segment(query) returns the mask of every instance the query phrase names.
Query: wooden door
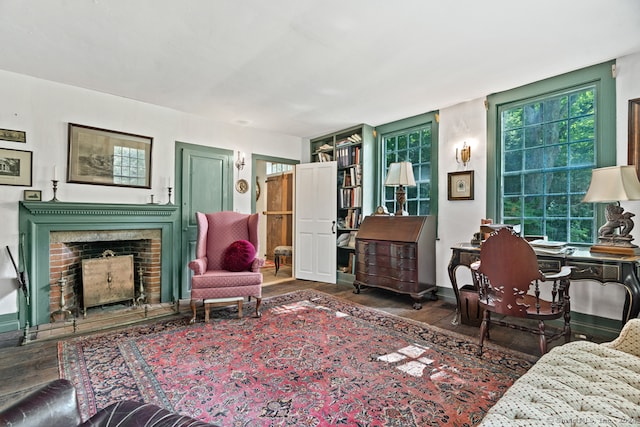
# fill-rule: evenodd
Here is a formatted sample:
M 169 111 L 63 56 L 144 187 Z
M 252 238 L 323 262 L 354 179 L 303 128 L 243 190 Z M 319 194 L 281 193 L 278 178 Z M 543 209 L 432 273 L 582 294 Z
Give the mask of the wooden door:
M 335 161 L 296 165 L 295 200 L 295 249 L 296 253 L 295 270 L 295 278 L 332 283 L 336 283 L 336 256 L 337 178 L 337 165 Z
M 274 260 L 274 249 L 278 246 L 292 246 L 292 224 L 293 202 L 292 185 L 293 183 L 292 174 L 282 174 L 268 177 L 266 181 L 267 189 L 267 209 L 264 213 L 267 219 L 267 250 L 266 254 L 268 259 Z
M 176 203 L 180 203 L 182 239 L 181 250 L 181 298 L 190 298 L 191 274 L 188 264 L 195 256 L 197 225 L 195 217 L 195 212 L 215 212 L 233 209 L 232 180 L 232 173 L 233 151 L 181 143 L 176 143 L 176 163 L 177 167 L 176 176 Z

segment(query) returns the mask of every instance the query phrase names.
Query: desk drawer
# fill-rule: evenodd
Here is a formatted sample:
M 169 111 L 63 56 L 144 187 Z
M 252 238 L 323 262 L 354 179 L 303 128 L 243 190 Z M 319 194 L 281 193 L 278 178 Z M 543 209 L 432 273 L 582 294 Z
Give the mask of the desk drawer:
M 371 275 L 377 275 L 394 278 L 401 280 L 405 280 L 409 281 L 414 280 L 417 276 L 417 269 L 415 265 L 402 268 L 396 268 L 396 267 L 384 264 L 372 264 L 357 262 L 357 271 Z
M 618 281 L 622 280 L 621 266 L 617 265 L 609 265 L 596 263 L 580 262 L 573 262 L 569 261 L 567 265 L 576 267 L 572 270 L 571 279 L 591 279 L 604 282 L 609 281 Z
M 386 267 L 391 269 L 406 270 L 418 270 L 418 260 L 414 258 L 412 259 L 398 258 L 379 255 L 371 255 L 367 254 L 365 255 L 358 255 L 357 259 L 359 263 L 373 267 L 379 266 L 380 267 Z
M 461 265 L 465 265 L 469 266 L 480 259 L 480 253 L 479 251 L 477 252 L 461 252 L 460 255 L 460 260 L 459 264 Z
M 415 259 L 416 257 L 416 248 L 415 244 L 409 243 L 403 243 L 371 241 L 362 240 L 364 241 L 358 241 L 356 251 L 360 254 L 378 255 L 396 258 Z

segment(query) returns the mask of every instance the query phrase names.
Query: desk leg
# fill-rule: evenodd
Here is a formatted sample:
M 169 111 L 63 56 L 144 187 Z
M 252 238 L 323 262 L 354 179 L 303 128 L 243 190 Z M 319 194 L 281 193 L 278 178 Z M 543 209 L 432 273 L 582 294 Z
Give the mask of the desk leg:
M 627 291 L 622 318 L 622 324 L 624 325 L 630 319 L 638 317 L 640 310 L 640 283 L 635 268 L 635 264 L 628 265 L 626 262 L 623 266 L 624 285 Z
M 460 255 L 459 251 L 454 250 L 448 266 L 448 272 L 451 284 L 455 295 L 456 301 L 456 311 L 454 317 L 451 322 L 452 325 L 457 325 L 460 323 L 461 309 L 461 304 L 458 286 L 456 277 L 455 272 L 460 264 Z

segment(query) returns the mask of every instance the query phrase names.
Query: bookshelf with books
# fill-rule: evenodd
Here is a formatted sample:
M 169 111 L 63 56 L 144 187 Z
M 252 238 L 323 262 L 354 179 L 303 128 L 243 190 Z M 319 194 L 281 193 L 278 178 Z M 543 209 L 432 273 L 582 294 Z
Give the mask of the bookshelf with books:
M 373 128 L 367 125 L 360 125 L 317 138 L 311 139 L 311 157 L 313 162 L 335 161 L 337 165 L 337 217 L 336 239 L 337 283 L 352 284 L 355 278 L 355 239 L 360 225 L 365 215 L 370 215 L 373 211 L 375 146 Z

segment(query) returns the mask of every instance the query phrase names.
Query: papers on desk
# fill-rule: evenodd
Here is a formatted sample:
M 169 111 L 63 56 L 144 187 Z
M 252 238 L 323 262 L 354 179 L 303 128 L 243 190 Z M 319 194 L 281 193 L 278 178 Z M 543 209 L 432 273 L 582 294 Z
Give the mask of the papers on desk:
M 552 241 L 545 240 L 541 239 L 537 239 L 529 242 L 535 251 L 540 253 L 557 254 L 570 254 L 574 252 L 576 248 L 568 246 L 566 242 Z

